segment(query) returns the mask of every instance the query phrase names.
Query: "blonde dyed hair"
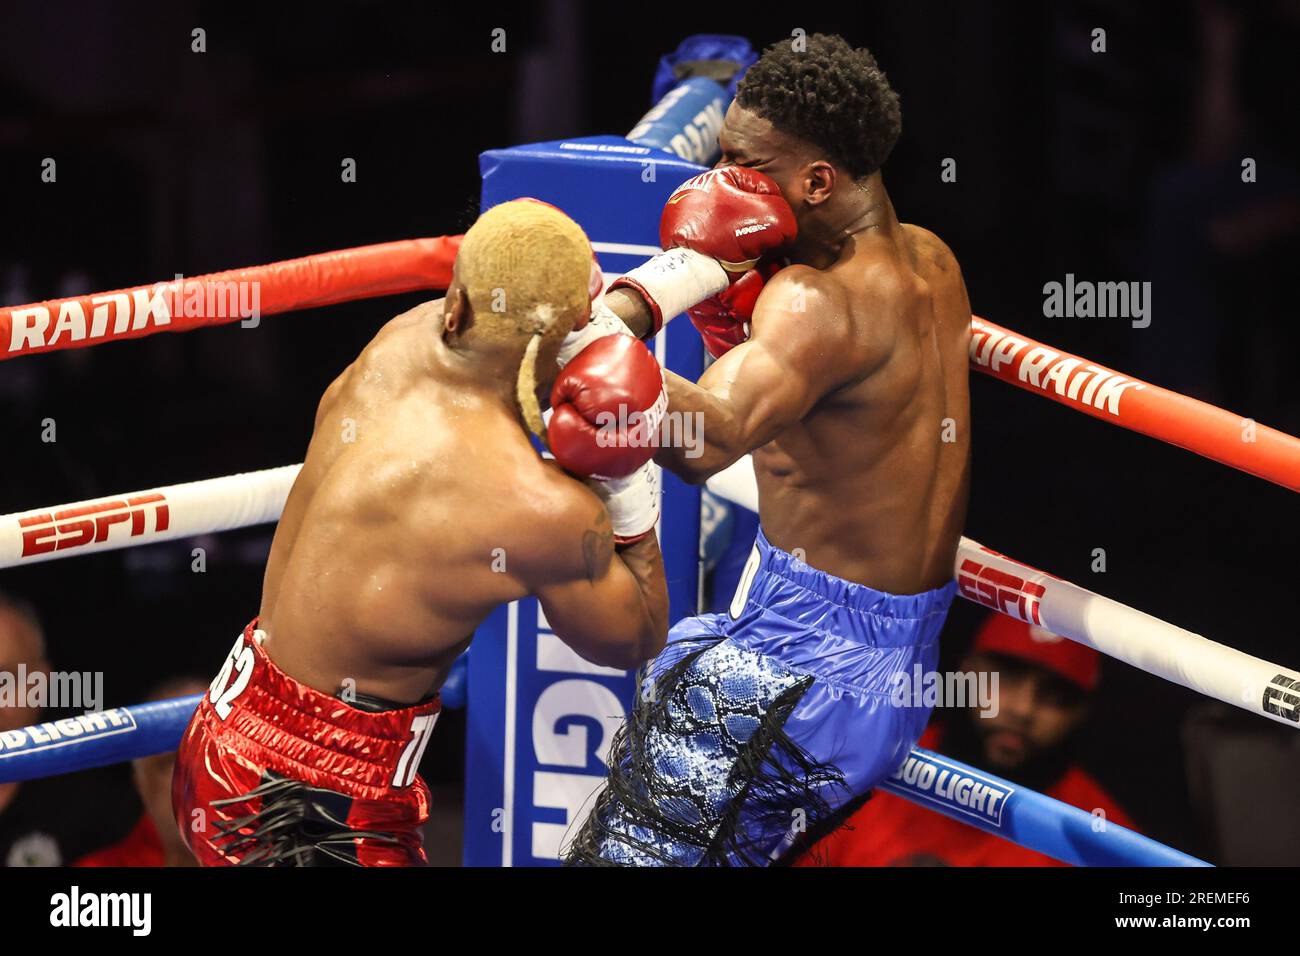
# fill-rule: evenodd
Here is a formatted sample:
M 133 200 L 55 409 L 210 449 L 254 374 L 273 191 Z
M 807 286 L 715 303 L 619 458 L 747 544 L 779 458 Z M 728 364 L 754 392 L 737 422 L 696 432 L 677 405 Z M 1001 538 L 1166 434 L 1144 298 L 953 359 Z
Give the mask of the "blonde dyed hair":
M 516 384 L 516 396 L 528 430 L 544 440 L 544 430 L 536 396 L 538 359 L 543 345 L 562 340 L 589 306 L 588 288 L 593 255 L 588 238 L 576 222 L 554 207 L 531 200 L 515 200 L 495 206 L 482 214 L 465 236 L 457 256 L 458 276 L 471 306 L 479 336 L 506 344 L 528 337 Z

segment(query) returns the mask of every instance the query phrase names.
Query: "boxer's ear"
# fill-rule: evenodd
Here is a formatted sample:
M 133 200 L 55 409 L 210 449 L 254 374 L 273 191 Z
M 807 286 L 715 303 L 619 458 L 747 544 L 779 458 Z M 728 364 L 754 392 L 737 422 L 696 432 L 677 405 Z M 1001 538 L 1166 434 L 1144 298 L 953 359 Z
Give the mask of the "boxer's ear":
M 448 290 L 444 300 L 443 316 L 444 330 L 444 337 L 462 337 L 470 323 L 470 314 L 469 301 L 463 286 L 454 283 Z
M 802 178 L 802 184 L 804 193 L 803 200 L 810 205 L 819 205 L 830 198 L 834 190 L 837 179 L 837 171 L 831 162 L 824 160 L 813 160 L 805 169 Z

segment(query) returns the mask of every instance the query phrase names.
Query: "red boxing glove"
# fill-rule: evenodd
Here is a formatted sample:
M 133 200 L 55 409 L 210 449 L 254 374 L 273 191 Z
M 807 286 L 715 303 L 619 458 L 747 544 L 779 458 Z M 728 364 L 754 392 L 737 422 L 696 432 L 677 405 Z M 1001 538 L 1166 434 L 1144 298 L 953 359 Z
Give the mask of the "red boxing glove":
M 660 231 L 661 246 L 666 249 L 682 246 L 716 259 L 730 274 L 733 282 L 753 267 L 762 255 L 790 243 L 797 235 L 796 217 L 774 181 L 765 174 L 746 167 L 726 166 L 705 172 L 683 183 L 670 197 L 661 216 Z
M 703 301 L 688 310 L 688 317 L 699 332 L 708 351 L 716 360 L 732 348 L 748 340 L 750 333 L 750 323 L 759 295 L 766 283 L 781 268 L 773 263 L 745 272 L 735 283 L 719 294 Z
M 626 477 L 651 459 L 656 451 L 659 425 L 667 404 L 662 370 L 651 352 L 638 340 L 628 335 L 609 335 L 592 342 L 564 367 L 551 390 L 552 417 L 548 426 L 548 443 L 559 465 L 573 474 L 603 479 Z

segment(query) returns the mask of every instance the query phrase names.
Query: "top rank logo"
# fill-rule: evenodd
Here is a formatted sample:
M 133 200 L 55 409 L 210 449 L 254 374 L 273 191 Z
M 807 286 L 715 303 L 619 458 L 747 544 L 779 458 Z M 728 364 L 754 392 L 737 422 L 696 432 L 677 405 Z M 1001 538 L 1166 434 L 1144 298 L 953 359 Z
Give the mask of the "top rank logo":
M 1070 355 L 1028 342 L 1011 334 L 991 328 L 977 319 L 972 319 L 969 355 L 972 362 L 1005 378 L 1009 376 L 1042 392 L 1050 392 L 1071 402 L 1078 402 L 1116 417 L 1120 417 L 1122 396 L 1130 389 L 1142 390 L 1142 383 Z M 1003 366 L 1008 366 L 1008 372 L 1002 371 Z
M 72 342 L 100 339 L 109 339 L 145 329 L 151 324 L 159 328 L 170 325 L 175 311 L 162 283 L 152 289 L 144 288 L 121 292 L 111 292 L 79 299 L 69 299 L 60 303 L 56 320 L 45 305 L 38 304 L 12 310 L 11 339 L 7 351 L 14 353 L 55 345 L 64 335 Z
M 163 494 L 154 493 L 81 505 L 56 512 L 30 515 L 19 519 L 23 543 L 22 556 L 26 557 L 108 541 L 111 528 L 117 524 L 129 524 L 129 537 L 136 537 L 146 533 L 149 513 L 154 515 L 152 532 L 167 531 L 170 518 L 169 507 Z

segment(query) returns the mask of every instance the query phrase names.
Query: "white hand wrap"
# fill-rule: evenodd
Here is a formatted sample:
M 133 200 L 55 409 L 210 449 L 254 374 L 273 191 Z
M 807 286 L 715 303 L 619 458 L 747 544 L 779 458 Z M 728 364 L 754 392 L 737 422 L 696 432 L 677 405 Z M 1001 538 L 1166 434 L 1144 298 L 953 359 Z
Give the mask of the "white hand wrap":
M 644 297 L 652 312 L 655 333 L 661 329 L 665 321 L 684 312 L 700 302 L 725 290 L 731 281 L 728 273 L 718 261 L 701 253 L 682 247 L 663 252 L 615 280 L 610 286 L 611 290 L 622 286 L 631 287 Z
M 659 518 L 661 473 L 660 468 L 653 461 L 649 461 L 631 474 L 623 478 L 592 482 L 593 486 L 604 502 L 610 516 L 616 542 L 620 544 L 629 543 L 653 532 Z
M 570 333 L 562 341 L 556 363 L 562 368 L 591 343 L 608 335 L 617 334 L 634 335 L 626 325 L 605 303 L 602 297 L 593 302 L 590 320 L 582 329 Z

